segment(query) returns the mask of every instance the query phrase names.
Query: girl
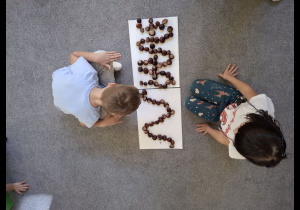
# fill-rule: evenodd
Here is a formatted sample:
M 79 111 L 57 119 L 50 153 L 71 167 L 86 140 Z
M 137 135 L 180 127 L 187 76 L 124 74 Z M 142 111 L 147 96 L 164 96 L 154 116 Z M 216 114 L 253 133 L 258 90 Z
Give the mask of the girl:
M 214 129 L 207 123 L 197 124 L 196 132 L 203 132 L 203 135 L 209 134 L 220 143 L 229 147 L 229 157 L 236 159 L 247 159 L 251 162 L 260 166 L 273 167 L 277 165 L 282 159 L 286 158 L 285 147 L 286 149 L 286 143 L 280 130 L 278 121 L 274 119 L 274 106 L 270 98 L 263 94 L 258 95 L 249 85 L 235 78 L 238 74 L 237 72 L 238 66 L 229 64 L 223 74 L 217 74 L 222 78 L 228 81 L 236 87 L 236 89 L 208 79 L 199 79 L 194 81 L 190 88 L 192 95 L 186 98 L 185 103 L 185 107 L 194 114 L 210 122 L 219 122 L 219 130 Z

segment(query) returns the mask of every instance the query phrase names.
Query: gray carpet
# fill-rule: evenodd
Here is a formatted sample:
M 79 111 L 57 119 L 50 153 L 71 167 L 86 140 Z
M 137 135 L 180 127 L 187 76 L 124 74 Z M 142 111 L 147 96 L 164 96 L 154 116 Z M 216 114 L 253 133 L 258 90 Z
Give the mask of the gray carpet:
M 53 196 L 51 209 L 69 209 L 73 210 L 92 209 L 138 209 L 150 210 L 189 209 L 294 209 L 294 1 L 286 0 L 276 3 L 266 0 L 137 0 L 104 0 L 66 1 L 28 0 L 22 1 L 6 0 L 6 135 L 9 139 L 6 143 L 6 182 L 13 182 L 25 180 L 30 184 L 30 190 L 21 196 L 11 191 L 11 196 L 14 201 L 14 209 L 19 209 L 24 198 L 31 195 L 45 194 Z M 58 112 L 53 105 L 51 85 L 52 80 L 51 73 L 57 69 L 68 65 L 70 53 L 75 50 L 94 51 L 99 49 L 116 51 L 122 54 L 120 61 L 123 65 L 123 70 L 116 74 L 116 83 L 133 84 L 128 26 L 128 20 L 139 18 L 169 17 L 178 15 L 179 37 L 180 73 L 183 132 L 183 150 L 139 150 L 136 112 L 123 119 L 123 123 L 112 127 L 87 129 L 81 126 L 75 117 Z M 203 122 L 184 108 L 183 100 L 189 95 L 189 84 L 197 78 L 206 78 L 224 82 L 216 75 L 223 72 L 228 63 L 236 63 L 240 68 L 238 78 L 252 86 L 257 93 L 265 93 L 271 98 L 275 106 L 275 116 L 280 123 L 287 142 L 287 151 L 288 159 L 283 161 L 274 170 L 256 166 L 247 161 L 231 159 L 228 155 L 228 149 L 207 135 L 203 136 L 195 131 L 196 123 Z

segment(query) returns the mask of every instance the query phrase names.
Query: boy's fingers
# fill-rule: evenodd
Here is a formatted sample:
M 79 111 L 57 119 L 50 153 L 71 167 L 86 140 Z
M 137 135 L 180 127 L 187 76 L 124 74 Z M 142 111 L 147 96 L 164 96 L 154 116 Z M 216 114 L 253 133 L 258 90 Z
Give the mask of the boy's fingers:
M 230 67 L 231 63 L 230 65 L 229 63 L 225 70 L 226 71 L 228 71 Z
M 111 68 L 111 66 L 107 64 L 103 65 L 107 68 L 108 68 L 109 71 Z

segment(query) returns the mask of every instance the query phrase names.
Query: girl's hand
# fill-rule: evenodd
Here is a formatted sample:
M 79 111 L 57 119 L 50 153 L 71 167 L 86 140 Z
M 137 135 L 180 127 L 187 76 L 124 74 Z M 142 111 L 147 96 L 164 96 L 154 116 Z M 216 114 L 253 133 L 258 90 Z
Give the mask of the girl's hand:
M 114 61 L 116 61 L 120 59 L 121 55 L 120 53 L 116 53 L 116 51 L 109 51 L 111 52 L 107 52 L 95 53 L 94 58 L 95 62 L 96 62 L 104 66 L 110 70 L 111 68 L 111 66 L 109 64 Z
M 235 73 L 238 68 L 234 63 L 231 67 L 231 63 L 230 65 L 229 63 L 223 74 L 219 74 L 221 73 L 217 74 L 217 75 L 226 80 L 229 80 L 226 78 L 230 77 L 234 77 L 238 75 L 240 73 Z
M 24 183 L 26 182 L 24 181 L 20 182 L 18 182 L 14 183 L 14 191 L 19 194 L 22 195 L 22 192 L 24 192 L 28 190 L 29 189 L 29 185 Z
M 203 132 L 203 135 L 207 135 L 205 134 L 209 133 L 209 130 L 212 129 L 209 124 L 210 123 L 201 123 L 203 124 L 199 124 L 195 125 L 198 127 L 194 130 L 196 130 L 196 132 Z

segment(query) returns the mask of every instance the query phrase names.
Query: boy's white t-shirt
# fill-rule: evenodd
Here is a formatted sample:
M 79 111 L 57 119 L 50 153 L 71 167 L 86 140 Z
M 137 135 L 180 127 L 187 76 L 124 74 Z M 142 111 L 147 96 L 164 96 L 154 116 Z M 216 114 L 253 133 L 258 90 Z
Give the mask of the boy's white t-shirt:
M 251 113 L 255 113 L 259 114 L 249 103 L 245 102 L 237 106 L 236 103 L 230 105 L 226 107 L 223 111 L 220 116 L 220 122 L 221 130 L 224 134 L 229 140 L 229 155 L 231 158 L 238 159 L 245 159 L 236 149 L 233 144 L 234 143 L 235 135 L 233 132 L 234 129 L 240 126 L 241 123 L 247 122 L 246 118 L 246 114 Z M 266 111 L 273 117 L 275 117 L 274 112 L 274 106 L 271 99 L 264 94 L 260 94 L 253 97 L 248 101 L 259 110 L 261 109 Z
M 90 129 L 100 117 L 100 106 L 95 108 L 90 104 L 89 95 L 92 88 L 96 87 L 100 87 L 96 70 L 89 64 L 87 60 L 82 57 L 79 57 L 76 62 L 69 66 L 61 68 L 52 73 L 52 79 L 53 77 L 52 85 L 54 104 L 57 109 L 67 114 L 71 114 L 75 116 L 79 121 L 83 123 Z

